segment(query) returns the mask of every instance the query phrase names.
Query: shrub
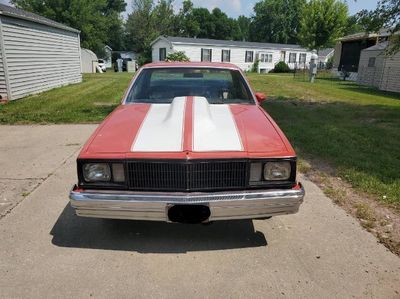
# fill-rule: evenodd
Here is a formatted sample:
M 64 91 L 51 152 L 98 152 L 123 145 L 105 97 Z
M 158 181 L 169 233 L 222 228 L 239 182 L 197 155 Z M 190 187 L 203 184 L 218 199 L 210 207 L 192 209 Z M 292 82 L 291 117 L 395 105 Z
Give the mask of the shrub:
M 258 71 L 260 60 L 258 59 L 257 58 L 252 66 L 251 71 L 253 73 L 258 73 Z
M 274 73 L 287 73 L 291 72 L 290 68 L 289 67 L 284 61 L 279 61 L 281 62 L 278 62 L 275 66 L 273 70 Z
M 333 56 L 329 58 L 327 62 L 325 67 L 329 70 L 333 68 L 333 64 L 334 58 Z
M 166 61 L 169 62 L 189 62 L 190 60 L 183 51 L 179 51 L 177 52 L 171 53 L 166 57 Z
M 151 48 L 147 48 L 145 49 L 144 49 L 142 53 L 141 53 L 137 56 L 136 60 L 139 66 L 142 66 L 146 64 L 151 62 L 152 60 L 152 53 Z

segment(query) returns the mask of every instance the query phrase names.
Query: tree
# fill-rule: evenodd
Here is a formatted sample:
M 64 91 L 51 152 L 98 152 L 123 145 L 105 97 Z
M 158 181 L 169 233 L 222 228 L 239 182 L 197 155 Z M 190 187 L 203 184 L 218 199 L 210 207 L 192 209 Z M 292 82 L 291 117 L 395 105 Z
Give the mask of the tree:
M 242 15 L 238 17 L 237 21 L 240 31 L 240 39 L 238 40 L 247 41 L 249 40 L 250 29 L 251 19 L 245 16 Z
M 108 32 L 106 44 L 110 46 L 113 50 L 126 50 L 125 39 L 125 32 L 124 21 L 120 13 L 126 10 L 126 4 L 124 0 L 108 0 L 106 6 L 105 12 L 104 13 L 109 21 Z
M 157 34 L 155 31 L 154 21 L 152 17 L 153 5 L 153 0 L 134 0 L 132 4 L 133 12 L 129 14 L 126 22 L 127 42 L 127 48 L 136 52 L 139 53 L 138 61 L 140 65 L 145 63 L 151 60 L 151 53 L 150 44 Z
M 174 27 L 175 17 L 172 5 L 172 0 L 161 0 L 154 6 L 152 0 L 133 0 L 133 11 L 129 15 L 126 23 L 127 41 L 128 48 L 140 54 L 138 61 L 140 65 L 151 61 L 151 42 L 161 35 L 173 35 L 174 33 L 175 25 Z
M 281 43 L 297 43 L 297 37 L 299 26 L 299 19 L 306 1 L 307 0 L 264 0 L 255 4 L 254 9 L 254 14 L 250 27 L 250 37 L 251 41 Z
M 159 0 L 157 5 L 154 8 L 152 12 L 152 17 L 154 24 L 156 32 L 158 32 L 163 35 L 174 35 L 175 31 L 174 22 L 175 24 L 175 16 L 173 6 L 173 0 Z
M 94 51 L 100 56 L 103 54 L 103 46 L 108 43 L 115 45 L 114 40 L 116 37 L 115 31 L 122 31 L 122 20 L 120 15 L 125 9 L 126 3 L 122 0 L 93 0 L 89 1 L 79 0 L 11 0 L 12 4 L 19 8 L 36 13 L 53 20 L 77 29 L 81 31 L 81 44 L 83 48 L 88 48 Z
M 231 39 L 237 41 L 241 41 L 246 40 L 243 35 L 240 26 L 239 21 L 236 19 L 229 18 L 231 19 L 229 19 L 231 30 Z
M 341 1 L 333 0 L 312 0 L 305 5 L 300 22 L 299 42 L 301 45 L 310 49 L 319 49 L 333 46 L 335 44 L 335 40 L 343 35 L 347 23 L 348 9 L 347 4 Z
M 391 34 L 390 41 L 391 39 L 390 47 L 388 50 L 388 54 L 393 54 L 400 51 L 400 0 L 381 0 L 378 4 L 376 9 L 372 11 L 367 11 L 365 10 L 360 12 L 359 15 L 362 24 L 366 27 L 366 31 L 378 31 L 383 28 L 389 28 Z
M 179 12 L 175 17 L 175 28 L 174 33 L 179 36 L 186 37 L 193 37 L 217 39 L 232 40 L 243 40 L 242 36 L 241 29 L 237 20 L 230 18 L 218 8 L 213 9 L 211 13 L 207 8 L 194 8 L 193 3 L 189 0 L 183 0 L 182 7 Z
M 211 20 L 214 25 L 214 27 L 213 25 L 214 30 L 213 34 L 210 35 L 211 38 L 223 40 L 227 39 L 228 40 L 233 39 L 233 35 L 234 21 L 231 19 L 223 12 L 218 8 L 214 8 L 212 11 L 211 16 Z
M 182 7 L 179 12 L 175 19 L 175 31 L 179 36 L 186 37 L 197 37 L 200 31 L 200 25 L 193 15 L 193 3 L 189 0 L 184 0 L 182 4 Z
M 193 20 L 199 24 L 199 29 L 197 37 L 200 38 L 212 38 L 215 34 L 215 25 L 213 16 L 211 14 L 208 9 L 204 8 L 193 8 L 192 14 Z
M 346 25 L 344 29 L 343 35 L 348 35 L 358 33 L 366 30 L 364 29 L 363 25 L 359 22 L 359 17 L 356 15 L 352 15 L 354 16 L 349 16 L 347 19 Z

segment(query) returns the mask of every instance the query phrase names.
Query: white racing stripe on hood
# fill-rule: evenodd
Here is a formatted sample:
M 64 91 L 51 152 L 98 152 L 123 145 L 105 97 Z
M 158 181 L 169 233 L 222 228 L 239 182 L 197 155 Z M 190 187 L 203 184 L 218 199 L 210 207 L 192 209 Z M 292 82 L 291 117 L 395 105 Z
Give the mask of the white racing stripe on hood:
M 171 104 L 152 104 L 131 147 L 131 152 L 177 152 L 182 151 L 183 143 L 183 132 L 186 97 L 178 97 L 173 100 Z
M 210 105 L 205 97 L 194 97 L 193 114 L 193 151 L 199 152 L 222 151 L 243 151 L 243 148 L 240 136 L 234 118 L 228 105 L 222 104 Z

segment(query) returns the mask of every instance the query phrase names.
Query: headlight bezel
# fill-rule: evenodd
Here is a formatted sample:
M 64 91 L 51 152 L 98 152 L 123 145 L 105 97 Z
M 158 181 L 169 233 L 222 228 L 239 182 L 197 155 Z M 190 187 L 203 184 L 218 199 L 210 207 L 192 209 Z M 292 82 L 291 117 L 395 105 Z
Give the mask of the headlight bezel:
M 295 157 L 291 158 L 283 158 L 261 159 L 254 159 L 250 160 L 249 167 L 249 187 L 261 187 L 266 186 L 266 187 L 270 186 L 277 187 L 290 187 L 296 185 L 297 159 L 298 158 Z M 264 177 L 264 171 L 266 163 L 275 163 L 278 162 L 290 163 L 290 174 L 289 178 L 280 180 L 266 180 Z M 252 164 L 257 164 L 257 163 L 262 165 L 261 168 L 261 172 L 258 176 L 259 180 L 252 180 L 251 176 L 251 172 Z M 254 173 L 252 177 L 255 177 Z
M 90 188 L 92 187 L 98 189 L 126 189 L 127 185 L 126 178 L 127 178 L 125 161 L 119 160 L 112 160 L 106 159 L 108 160 L 86 159 L 78 159 L 77 162 L 78 181 L 78 185 L 86 188 Z M 110 170 L 111 175 L 110 180 L 106 181 L 90 181 L 85 178 L 84 171 L 84 166 L 87 164 L 107 164 Z M 122 165 L 123 169 L 124 177 L 124 181 L 119 181 L 115 179 L 113 171 L 113 166 L 114 164 Z

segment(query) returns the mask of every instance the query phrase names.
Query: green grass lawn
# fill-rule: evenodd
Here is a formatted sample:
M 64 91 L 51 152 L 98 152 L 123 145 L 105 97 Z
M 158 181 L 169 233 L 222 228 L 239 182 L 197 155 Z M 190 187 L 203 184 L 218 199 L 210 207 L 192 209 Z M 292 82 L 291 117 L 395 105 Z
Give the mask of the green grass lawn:
M 294 79 L 292 75 L 276 75 L 272 74 L 262 75 L 250 74 L 249 78 L 255 90 L 264 92 L 270 97 L 263 105 L 284 131 L 296 149 L 301 158 L 316 158 L 329 163 L 338 170 L 338 175 L 358 189 L 375 195 L 385 202 L 400 205 L 400 95 L 358 86 L 354 83 L 320 78 L 314 85 L 299 79 Z M 0 105 L 0 124 L 63 123 L 78 123 L 99 122 L 117 106 L 133 74 L 109 73 L 85 75 L 83 83 L 60 88 L 4 105 Z
M 337 169 L 338 175 L 358 189 L 377 196 L 385 202 L 400 205 L 400 95 L 358 86 L 354 83 L 335 80 L 322 79 L 313 84 L 299 80 L 287 75 L 274 75 L 250 75 L 250 80 L 255 90 L 264 92 L 269 95 L 269 99 L 262 105 L 277 122 L 295 147 L 300 157 L 317 158 L 328 162 Z
M 109 72 L 102 74 L 84 74 L 82 83 L 67 86 L 51 90 L 40 94 L 27 97 L 23 99 L 0 106 L 0 124 L 19 124 L 42 123 L 78 123 L 99 122 L 115 108 L 120 101 L 127 86 L 133 75 L 129 73 L 120 73 Z

